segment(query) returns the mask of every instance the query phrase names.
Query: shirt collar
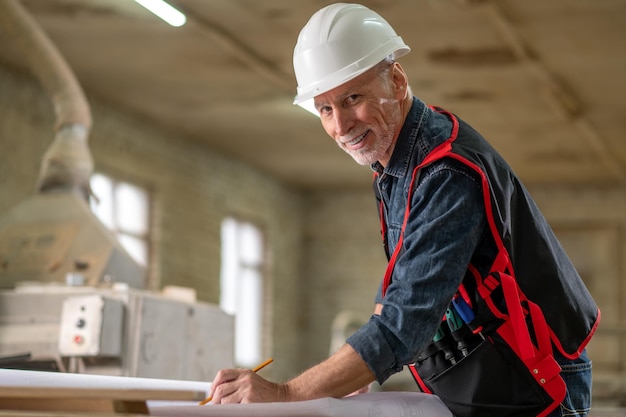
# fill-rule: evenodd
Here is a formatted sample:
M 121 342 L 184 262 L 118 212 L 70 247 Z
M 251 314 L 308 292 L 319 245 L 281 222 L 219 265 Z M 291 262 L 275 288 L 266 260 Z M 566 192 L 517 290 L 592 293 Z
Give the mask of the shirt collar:
M 412 106 L 406 118 L 396 141 L 395 146 L 388 165 L 384 168 L 378 161 L 371 165 L 372 169 L 380 174 L 383 173 L 398 177 L 402 177 L 406 175 L 411 163 L 411 158 L 418 138 L 418 134 L 423 122 L 430 113 L 430 109 L 417 97 L 413 97 Z

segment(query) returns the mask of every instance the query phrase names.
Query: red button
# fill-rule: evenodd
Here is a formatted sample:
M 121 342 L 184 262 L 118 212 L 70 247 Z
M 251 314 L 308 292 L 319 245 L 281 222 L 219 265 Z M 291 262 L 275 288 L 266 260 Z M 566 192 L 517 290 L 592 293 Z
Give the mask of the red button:
M 83 344 L 84 340 L 83 336 L 79 335 L 75 335 L 74 338 L 74 342 L 77 344 Z

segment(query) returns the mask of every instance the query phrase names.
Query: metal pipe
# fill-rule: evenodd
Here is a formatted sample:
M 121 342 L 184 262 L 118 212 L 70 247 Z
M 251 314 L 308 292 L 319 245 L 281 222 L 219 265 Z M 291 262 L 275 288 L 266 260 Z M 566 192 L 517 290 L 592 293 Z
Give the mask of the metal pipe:
M 93 171 L 93 161 L 87 142 L 92 123 L 91 111 L 82 89 L 70 68 L 54 44 L 18 0 L 0 0 L 0 23 L 6 34 L 14 40 L 24 54 L 29 69 L 38 80 L 52 101 L 56 118 L 54 127 L 55 139 L 44 155 L 37 183 L 38 192 L 59 191 L 69 191 L 77 193 L 87 200 L 90 194 L 89 179 Z

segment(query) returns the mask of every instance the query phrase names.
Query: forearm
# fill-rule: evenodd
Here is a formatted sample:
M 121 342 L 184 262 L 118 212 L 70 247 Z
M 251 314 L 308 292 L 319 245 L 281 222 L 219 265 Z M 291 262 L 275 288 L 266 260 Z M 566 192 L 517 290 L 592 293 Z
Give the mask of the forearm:
M 348 395 L 374 381 L 375 377 L 367 365 L 353 348 L 346 344 L 339 351 L 323 362 L 311 368 L 289 381 L 285 385 L 287 401 L 298 401 L 326 397 L 333 397 L 338 398 Z

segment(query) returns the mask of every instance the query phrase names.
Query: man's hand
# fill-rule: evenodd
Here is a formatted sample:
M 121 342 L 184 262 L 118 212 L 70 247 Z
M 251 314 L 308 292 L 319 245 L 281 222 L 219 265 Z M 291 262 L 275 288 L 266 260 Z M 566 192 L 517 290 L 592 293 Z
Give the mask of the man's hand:
M 212 396 L 211 404 L 300 401 L 326 397 L 340 398 L 356 391 L 374 381 L 375 377 L 366 364 L 352 347 L 346 344 L 328 359 L 302 373 L 284 384 L 278 384 L 270 382 L 262 378 L 252 371 L 244 369 L 224 369 L 219 371 L 212 383 L 209 395 Z
M 273 383 L 264 379 L 251 370 L 243 369 L 223 369 L 218 372 L 212 383 L 209 395 L 212 396 L 211 404 L 244 403 L 271 402 L 277 402 L 288 401 L 285 385 Z

